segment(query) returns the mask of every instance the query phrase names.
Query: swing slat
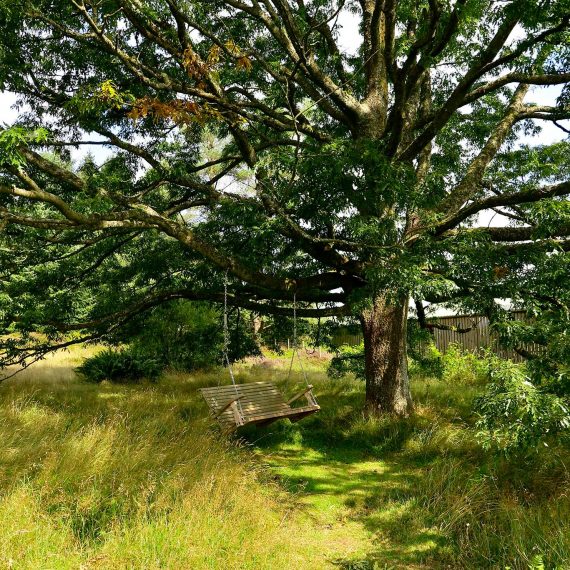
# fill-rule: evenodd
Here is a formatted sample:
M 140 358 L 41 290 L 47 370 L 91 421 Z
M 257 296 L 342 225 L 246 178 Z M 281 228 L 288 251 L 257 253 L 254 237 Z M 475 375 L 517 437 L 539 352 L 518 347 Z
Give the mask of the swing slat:
M 289 405 L 300 398 L 304 396 L 306 396 L 307 393 L 312 391 L 313 387 L 312 385 L 308 385 L 307 388 L 295 395 L 290 399 L 287 402 Z

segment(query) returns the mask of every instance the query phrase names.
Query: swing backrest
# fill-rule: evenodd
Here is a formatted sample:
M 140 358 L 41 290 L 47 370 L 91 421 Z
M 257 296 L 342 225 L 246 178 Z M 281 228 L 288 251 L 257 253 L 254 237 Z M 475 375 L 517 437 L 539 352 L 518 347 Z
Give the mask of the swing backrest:
M 298 353 L 296 321 L 296 295 L 294 294 L 293 312 L 294 320 L 294 349 L 287 379 L 290 378 L 295 351 L 300 362 L 307 388 L 286 402 L 283 396 L 272 382 L 255 382 L 244 384 L 236 384 L 229 357 L 229 337 L 227 303 L 227 270 L 224 282 L 224 362 L 227 363 L 232 385 L 202 388 L 201 392 L 214 416 L 219 422 L 225 431 L 230 432 L 240 427 L 251 423 L 258 424 L 266 424 L 286 417 L 293 421 L 298 421 L 303 417 L 321 409 L 312 393 L 312 387 L 309 383 Z M 303 396 L 307 399 L 308 406 L 291 408 L 291 404 Z
M 252 383 L 203 388 L 201 392 L 212 412 L 216 415 L 231 401 L 239 397 L 239 409 L 242 413 L 246 422 L 252 418 L 260 418 L 283 414 L 291 409 L 275 385 L 270 382 L 252 382 Z M 236 424 L 235 412 L 233 407 L 228 407 L 219 415 L 218 420 L 225 428 Z

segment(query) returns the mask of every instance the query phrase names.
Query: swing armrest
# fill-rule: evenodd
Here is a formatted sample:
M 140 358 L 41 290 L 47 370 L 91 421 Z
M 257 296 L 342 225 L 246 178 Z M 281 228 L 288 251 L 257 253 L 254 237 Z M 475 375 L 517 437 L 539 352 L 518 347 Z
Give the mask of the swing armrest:
M 307 388 L 295 395 L 289 400 L 287 402 L 289 405 L 300 398 L 304 396 L 313 389 L 313 385 L 308 385 Z
M 216 413 L 214 417 L 217 419 L 218 418 L 230 407 L 236 402 L 241 399 L 244 395 L 241 395 L 234 398 L 228 402 L 227 403 L 221 410 Z

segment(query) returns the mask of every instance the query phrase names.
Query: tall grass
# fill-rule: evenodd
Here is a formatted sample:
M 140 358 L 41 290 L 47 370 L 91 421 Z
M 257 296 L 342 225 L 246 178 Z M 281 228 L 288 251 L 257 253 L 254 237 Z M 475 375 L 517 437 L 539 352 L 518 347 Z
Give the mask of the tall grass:
M 561 445 L 524 456 L 506 458 L 482 450 L 476 442 L 470 405 L 483 386 L 480 362 L 457 354 L 447 357 L 445 379 L 416 378 L 412 382 L 417 414 L 404 420 L 392 418 L 368 419 L 362 416 L 363 384 L 349 378 L 329 381 L 319 358 L 306 358 L 305 364 L 323 410 L 298 424 L 280 422 L 264 430 L 245 430 L 234 440 L 219 437 L 196 390 L 203 385 L 229 381 L 224 371 L 166 376 L 158 384 L 124 385 L 79 383 L 71 371 L 79 355 L 74 353 L 51 359 L 0 386 L 0 568 L 35 569 L 121 568 L 216 569 L 425 568 L 570 569 L 570 451 Z M 288 357 L 278 356 L 235 366 L 237 381 L 274 380 L 287 393 L 294 393 L 302 381 L 297 364 L 291 379 L 287 381 Z
M 166 378 L 161 386 L 123 386 L 82 384 L 67 376 L 63 384 L 57 383 L 57 368 L 64 370 L 69 363 L 64 360 L 47 362 L 52 371 L 31 368 L 19 383 L 17 377 L 0 388 L 0 568 L 229 568 L 258 569 L 323 567 L 306 543 L 304 523 L 283 504 L 282 491 L 269 482 L 247 453 L 218 436 L 210 427 L 205 409 L 195 395 L 197 379 L 180 377 Z
M 263 455 L 269 456 L 276 472 L 282 473 L 284 483 L 292 489 L 304 489 L 308 498 L 322 510 L 337 507 L 337 520 L 357 520 L 374 534 L 367 553 L 359 559 L 345 557 L 344 568 L 442 568 L 475 569 L 488 568 L 520 570 L 570 568 L 570 451 L 562 445 L 555 448 L 543 448 L 525 455 L 506 457 L 484 451 L 477 443 L 471 408 L 472 399 L 485 387 L 484 366 L 475 358 L 455 351 L 446 356 L 446 367 L 443 380 L 416 377 L 412 384 L 417 413 L 405 420 L 386 417 L 376 419 L 364 418 L 359 411 L 362 405 L 362 384 L 348 379 L 329 383 L 317 374 L 312 376 L 323 410 L 300 426 L 279 425 L 258 444 Z

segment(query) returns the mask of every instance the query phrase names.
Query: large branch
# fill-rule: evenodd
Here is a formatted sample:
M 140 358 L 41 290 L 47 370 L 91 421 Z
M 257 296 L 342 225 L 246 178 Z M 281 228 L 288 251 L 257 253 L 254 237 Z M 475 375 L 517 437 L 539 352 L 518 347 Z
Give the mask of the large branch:
M 230 271 L 243 281 L 275 291 L 291 291 L 304 287 L 307 282 L 316 287 L 320 285 L 331 289 L 342 286 L 347 277 L 340 274 L 327 274 L 326 278 L 320 275 L 309 278 L 299 278 L 295 279 L 277 277 L 252 269 L 232 256 L 211 245 L 195 234 L 190 228 L 164 216 L 147 205 L 130 201 L 128 210 L 103 214 L 86 215 L 75 211 L 69 204 L 54 194 L 44 191 L 37 187 L 32 191 L 12 186 L 0 186 L 0 193 L 17 196 L 30 200 L 43 202 L 56 207 L 66 220 L 51 220 L 43 218 L 26 218 L 10 212 L 4 208 L 0 210 L 0 219 L 13 224 L 51 229 L 72 228 L 80 230 L 94 231 L 109 228 L 127 228 L 146 229 L 155 228 L 175 239 L 189 249 L 200 254 L 219 267 Z M 112 199 L 114 194 L 108 192 L 108 197 Z M 337 277 L 331 280 L 331 276 Z
M 570 194 L 570 181 L 566 181 L 561 183 L 537 188 L 532 188 L 521 191 L 489 197 L 480 201 L 476 201 L 463 208 L 453 215 L 444 220 L 435 227 L 435 234 L 439 235 L 446 231 L 455 227 L 464 220 L 480 211 L 502 206 L 508 206 L 534 202 L 549 198 L 567 195 Z
M 13 338 L 6 341 L 0 340 L 0 360 L 3 367 L 18 364 L 25 366 L 29 364 L 28 359 L 39 360 L 49 353 L 64 348 L 81 343 L 101 340 L 137 316 L 163 304 L 182 299 L 196 301 L 210 301 L 222 304 L 226 301 L 228 305 L 245 308 L 261 314 L 273 314 L 314 318 L 334 316 L 345 316 L 350 314 L 350 308 L 346 305 L 321 308 L 317 307 L 287 307 L 253 301 L 229 293 L 225 300 L 223 292 L 208 293 L 198 292 L 187 289 L 165 291 L 153 294 L 119 311 L 88 321 L 72 323 L 55 322 L 31 324 L 37 327 L 45 327 L 58 331 L 60 335 L 82 331 L 94 331 L 87 334 L 60 342 L 41 341 L 18 347 Z M 17 372 L 0 378 L 0 382 L 12 376 Z
M 505 19 L 501 24 L 486 48 L 482 50 L 462 79 L 453 90 L 445 102 L 434 114 L 430 122 L 419 136 L 400 153 L 399 159 L 404 162 L 415 159 L 419 153 L 441 130 L 460 106 L 467 92 L 473 84 L 480 76 L 486 65 L 490 63 L 501 50 L 518 21 L 518 17 L 512 16 Z
M 533 85 L 556 85 L 565 84 L 570 81 L 570 72 L 554 74 L 530 74 L 519 72 L 512 72 L 484 84 L 469 92 L 462 101 L 461 106 L 469 104 L 489 93 L 509 84 L 514 83 Z
M 165 303 L 182 299 L 194 301 L 207 301 L 223 304 L 225 295 L 223 291 L 196 291 L 191 289 L 183 288 L 150 294 L 123 309 L 87 321 L 68 323 L 57 321 L 51 321 L 31 323 L 34 327 L 46 327 L 56 330 L 61 333 L 69 333 L 78 331 L 104 329 L 99 333 L 102 335 L 106 334 L 111 326 L 114 331 L 118 327 L 123 325 L 136 316 Z M 301 317 L 314 317 L 339 316 L 349 314 L 348 306 L 338 304 L 324 308 L 310 307 L 292 307 L 280 306 L 274 303 L 263 303 L 232 293 L 227 293 L 227 305 L 245 308 L 263 314 L 276 314 L 293 316 L 294 312 Z M 13 323 L 19 320 L 15 317 L 11 317 Z
M 528 104 L 520 112 L 517 117 L 517 121 L 528 119 L 534 119 L 545 120 L 555 122 L 570 119 L 570 107 L 558 107 L 538 105 Z
M 437 207 L 438 212 L 453 212 L 459 209 L 463 203 L 477 193 L 488 165 L 493 159 L 510 132 L 522 108 L 523 101 L 528 89 L 528 85 L 519 85 L 514 94 L 507 108 L 503 117 L 493 130 L 482 150 L 470 164 L 462 180 Z
M 39 201 L 53 206 L 69 221 L 76 225 L 88 226 L 92 223 L 89 218 L 76 211 L 68 204 L 63 200 L 50 192 L 44 191 L 37 187 L 31 190 L 14 186 L 10 186 L 0 185 L 0 194 L 19 197 L 34 201 Z M 22 172 L 22 177 L 26 176 Z
M 529 226 L 509 227 L 504 227 L 484 227 L 449 230 L 441 235 L 442 238 L 453 237 L 463 234 L 467 234 L 478 233 L 482 235 L 487 235 L 492 241 L 499 242 L 523 242 L 522 246 L 527 244 L 523 243 L 528 241 L 531 246 L 537 232 L 537 228 Z M 558 229 L 550 231 L 548 237 L 553 238 L 570 236 L 570 225 L 561 225 Z
M 546 252 L 570 252 L 570 239 L 562 237 L 563 238 L 552 238 L 540 239 L 529 242 L 519 243 L 515 242 L 507 243 L 500 243 L 494 245 L 498 253 L 503 253 L 509 255 L 514 255 L 522 253 L 537 252 L 543 253 Z
M 257 0 L 251 5 L 239 0 L 226 0 L 229 5 L 248 15 L 268 30 L 292 62 L 307 79 L 325 93 L 326 97 L 330 98 L 345 116 L 345 123 L 350 124 L 350 117 L 358 116 L 363 111 L 358 100 L 322 70 L 315 61 L 312 55 L 307 53 L 303 49 L 303 36 L 297 28 L 292 14 L 288 6 L 282 1 L 271 2 L 267 0 L 262 0 L 266 10 L 263 10 Z
M 284 282 L 279 285 L 267 275 L 247 270 L 244 266 L 231 261 L 225 256 L 201 240 L 197 239 L 189 229 L 170 219 L 171 214 L 179 211 L 181 205 L 175 205 L 162 214 L 152 209 L 132 196 L 128 197 L 99 189 L 99 193 L 128 211 L 121 213 L 121 220 L 126 223 L 130 217 L 135 217 L 138 224 L 145 224 L 149 227 L 159 227 L 166 233 L 195 251 L 197 251 L 221 267 L 230 270 L 249 283 L 259 282 L 271 289 L 292 288 Z M 340 241 L 314 237 L 302 228 L 270 197 L 270 193 L 265 190 L 262 194 L 262 203 L 270 202 L 268 216 L 277 215 L 284 223 L 281 232 L 284 236 L 297 240 L 304 251 L 328 265 L 344 271 L 360 271 L 360 266 L 336 251 L 331 246 Z M 33 187 L 34 192 L 11 188 L 11 192 L 27 198 L 46 202 L 56 206 L 72 223 L 91 229 L 100 229 L 117 219 L 118 214 L 108 214 L 106 222 L 102 217 L 86 216 L 74 211 L 69 204 L 53 194 L 43 192 L 30 178 L 25 180 Z M 75 174 L 25 147 L 21 147 L 20 152 L 35 166 L 58 182 L 62 181 L 80 190 L 85 190 L 85 182 Z M 211 185 L 197 182 L 162 172 L 166 180 L 182 185 L 187 185 L 203 194 L 208 199 L 218 203 L 228 195 L 218 191 Z M 240 149 L 246 161 L 252 154 L 251 167 L 256 163 L 257 152 L 251 146 L 246 134 L 242 132 Z M 139 156 L 142 150 L 129 143 L 125 143 L 105 129 L 100 129 L 101 134 L 112 137 L 113 143 Z M 339 287 L 350 278 L 337 274 L 337 282 L 330 287 Z M 192 200 L 181 204 L 205 204 L 206 202 Z M 251 198 L 234 196 L 244 202 L 252 202 Z M 359 244 L 347 243 L 343 247 L 355 247 Z M 10 221 L 17 222 L 13 215 Z M 267 183 L 260 182 L 267 188 Z
M 242 103 L 232 101 L 225 97 L 223 90 L 209 82 L 208 88 L 204 88 L 199 85 L 193 86 L 145 63 L 138 56 L 130 55 L 128 46 L 121 48 L 118 38 L 112 38 L 104 32 L 104 28 L 89 12 L 84 4 L 71 0 L 92 31 L 84 34 L 80 33 L 38 13 L 34 13 L 34 16 L 66 36 L 91 47 L 94 40 L 99 44 L 102 50 L 118 58 L 129 72 L 139 81 L 156 92 L 172 93 L 173 92 L 194 97 L 228 115 L 228 123 L 235 122 L 235 117 L 239 116 L 251 123 L 259 123 L 276 130 L 292 132 L 300 131 L 319 140 L 328 140 L 327 135 L 305 124 L 300 124 L 292 118 L 263 104 L 260 100 L 249 106 Z M 182 56 L 178 51 L 174 50 L 171 55 L 178 63 Z M 149 41 L 154 41 L 161 49 L 161 42 L 156 43 L 154 35 L 149 35 Z
M 362 1 L 365 53 L 364 68 L 366 80 L 366 92 L 364 100 L 364 107 L 369 116 L 367 123 L 374 126 L 376 136 L 383 131 L 386 123 L 389 93 L 388 88 L 388 81 L 392 66 L 391 55 L 395 33 L 395 14 L 396 4 L 394 0 L 382 0 L 371 1 Z

